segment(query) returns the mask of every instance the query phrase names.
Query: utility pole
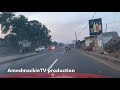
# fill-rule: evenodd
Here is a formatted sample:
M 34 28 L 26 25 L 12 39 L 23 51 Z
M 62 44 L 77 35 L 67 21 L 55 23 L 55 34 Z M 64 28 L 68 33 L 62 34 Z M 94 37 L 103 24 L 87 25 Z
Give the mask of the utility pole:
M 76 47 L 77 45 L 77 35 L 75 31 L 76 43 Z
M 103 40 L 104 37 L 102 32 L 102 51 L 104 51 L 104 38 Z M 107 23 L 106 25 L 105 34 L 107 31 Z
M 105 34 L 107 31 L 107 23 L 106 25 Z

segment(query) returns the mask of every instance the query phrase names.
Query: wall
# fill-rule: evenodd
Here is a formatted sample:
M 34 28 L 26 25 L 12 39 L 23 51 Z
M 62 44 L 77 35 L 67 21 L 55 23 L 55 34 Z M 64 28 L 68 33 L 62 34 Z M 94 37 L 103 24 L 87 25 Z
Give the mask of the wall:
M 89 38 L 85 39 L 86 45 L 86 46 L 90 46 L 90 43 L 92 43 L 94 47 L 97 47 L 98 46 L 97 41 L 97 37 L 96 36 L 92 36 Z
M 90 45 L 90 40 L 88 39 L 85 40 L 86 47 Z
M 102 34 L 97 36 L 97 38 L 98 48 L 97 46 L 98 51 L 102 51 L 100 50 L 104 49 L 106 43 L 107 43 L 114 37 L 118 36 L 117 32 L 106 32 L 108 33 L 104 33 Z M 102 41 L 103 39 L 103 43 Z M 103 37 L 102 38 L 102 36 L 103 36 Z

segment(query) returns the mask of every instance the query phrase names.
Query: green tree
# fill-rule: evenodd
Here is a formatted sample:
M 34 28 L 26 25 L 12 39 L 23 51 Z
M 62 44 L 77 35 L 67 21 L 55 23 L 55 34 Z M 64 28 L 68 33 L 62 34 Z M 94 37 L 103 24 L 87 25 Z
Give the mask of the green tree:
M 15 13 L 11 12 L 4 12 L 0 14 L 0 22 L 2 30 L 3 35 L 4 34 L 8 32 L 9 30 L 9 34 L 4 38 L 13 44 L 13 46 L 17 46 L 17 42 L 22 40 L 26 40 L 31 41 L 31 42 L 36 44 L 39 43 L 39 45 L 43 45 L 46 46 L 52 43 L 51 39 L 51 35 L 49 35 L 50 31 L 51 30 L 48 30 L 46 26 L 41 24 L 39 21 L 35 20 L 28 21 L 28 20 L 24 15 L 20 15 L 15 17 Z
M 0 14 L 0 19 L 1 29 L 3 34 L 7 33 L 10 29 L 11 23 L 15 16 L 15 13 L 11 12 L 3 12 L 1 13 Z
M 28 20 L 25 16 L 21 15 L 19 15 L 19 16 L 14 18 L 11 23 L 12 27 L 12 32 L 11 30 L 12 35 L 16 35 L 17 37 L 18 42 L 20 40 L 28 39 L 29 38 L 28 33 L 29 32 L 28 25 Z
M 64 46 L 65 44 L 61 42 L 62 43 L 58 43 L 60 47 Z
M 55 40 L 53 43 L 52 41 L 52 45 L 55 45 L 57 48 L 58 44 Z
M 29 21 L 29 25 L 28 30 L 29 28 L 28 36 L 29 34 L 29 40 L 35 43 L 36 43 L 41 40 L 41 33 L 42 35 L 41 31 L 42 25 L 39 21 L 35 20 L 31 20 L 33 21 Z
M 47 29 L 48 28 L 44 25 L 43 24 L 42 31 L 42 36 L 41 34 L 42 40 L 40 41 L 42 41 L 44 46 L 47 45 L 51 44 L 52 43 L 51 39 L 51 35 L 48 34 L 51 32 L 51 31 Z

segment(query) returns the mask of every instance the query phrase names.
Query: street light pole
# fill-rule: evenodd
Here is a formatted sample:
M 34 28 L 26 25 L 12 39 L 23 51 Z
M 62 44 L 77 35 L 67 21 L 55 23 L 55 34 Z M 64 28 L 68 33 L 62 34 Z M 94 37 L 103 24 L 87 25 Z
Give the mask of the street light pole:
M 77 44 L 77 35 L 75 31 L 76 43 Z M 76 46 L 77 46 L 78 45 L 76 45 Z
M 107 23 L 106 25 L 105 34 L 107 31 Z
M 102 51 L 104 51 L 104 36 L 102 31 Z M 105 34 L 107 31 L 107 23 L 106 25 Z

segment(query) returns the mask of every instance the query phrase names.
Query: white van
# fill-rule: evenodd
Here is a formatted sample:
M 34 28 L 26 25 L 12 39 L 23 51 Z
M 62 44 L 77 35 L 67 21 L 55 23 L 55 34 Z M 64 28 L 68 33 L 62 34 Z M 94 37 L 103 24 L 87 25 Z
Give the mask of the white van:
M 41 46 L 35 49 L 36 54 L 37 52 L 41 52 L 45 50 L 45 47 L 43 46 Z

